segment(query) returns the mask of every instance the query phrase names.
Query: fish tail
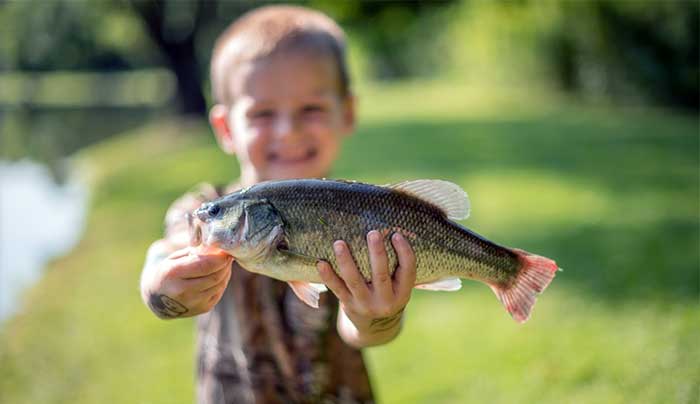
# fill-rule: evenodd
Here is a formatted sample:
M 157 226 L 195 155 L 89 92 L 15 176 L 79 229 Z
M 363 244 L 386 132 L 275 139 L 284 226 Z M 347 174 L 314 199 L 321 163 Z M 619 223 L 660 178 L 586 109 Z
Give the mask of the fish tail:
M 497 284 L 491 284 L 489 285 L 506 309 L 517 322 L 522 323 L 528 320 L 531 311 L 535 303 L 537 295 L 543 291 L 547 287 L 554 277 L 558 269 L 557 265 L 553 260 L 517 249 L 512 250 L 517 255 L 521 265 L 514 280 L 506 286 Z

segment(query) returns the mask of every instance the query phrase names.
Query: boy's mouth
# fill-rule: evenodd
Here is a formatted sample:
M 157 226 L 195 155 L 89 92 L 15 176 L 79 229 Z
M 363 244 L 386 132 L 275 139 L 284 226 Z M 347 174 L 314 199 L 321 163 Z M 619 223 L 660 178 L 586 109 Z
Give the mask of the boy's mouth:
M 287 152 L 283 153 L 275 152 L 271 152 L 268 157 L 271 162 L 282 164 L 295 164 L 304 163 L 313 159 L 318 154 L 316 148 L 310 148 L 303 151 L 295 152 Z

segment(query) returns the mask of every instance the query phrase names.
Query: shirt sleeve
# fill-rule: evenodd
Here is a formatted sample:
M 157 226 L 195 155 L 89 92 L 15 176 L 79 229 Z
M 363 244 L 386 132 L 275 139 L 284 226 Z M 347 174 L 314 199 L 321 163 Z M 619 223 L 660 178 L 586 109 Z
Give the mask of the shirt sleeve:
M 183 248 L 189 245 L 189 227 L 187 215 L 197 209 L 204 203 L 211 200 L 216 199 L 219 195 L 216 188 L 210 184 L 206 183 L 201 183 L 196 186 L 172 203 L 165 216 L 165 225 L 164 238 L 171 244 L 177 248 Z

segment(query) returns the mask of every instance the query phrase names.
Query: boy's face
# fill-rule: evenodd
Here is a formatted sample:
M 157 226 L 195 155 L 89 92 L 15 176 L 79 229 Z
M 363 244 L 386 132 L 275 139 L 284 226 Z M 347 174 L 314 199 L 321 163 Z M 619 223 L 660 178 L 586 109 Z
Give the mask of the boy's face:
M 321 177 L 327 175 L 337 156 L 342 138 L 352 132 L 354 125 L 354 101 L 351 96 L 341 97 L 339 91 L 339 76 L 336 65 L 331 58 L 314 56 L 298 52 L 274 55 L 239 68 L 228 89 L 235 100 L 232 106 L 217 105 L 211 110 L 210 119 L 220 145 L 225 152 L 237 155 L 241 167 L 242 181 L 244 185 L 266 180 Z

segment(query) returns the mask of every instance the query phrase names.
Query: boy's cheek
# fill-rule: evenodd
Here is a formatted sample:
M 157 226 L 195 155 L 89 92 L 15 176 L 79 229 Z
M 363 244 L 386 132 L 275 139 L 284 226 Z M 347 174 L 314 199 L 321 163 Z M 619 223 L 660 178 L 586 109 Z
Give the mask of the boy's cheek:
M 316 132 L 327 134 L 334 134 L 339 135 L 345 133 L 346 129 L 342 116 L 334 114 L 328 114 L 323 117 L 309 122 L 307 127 L 312 128 Z
M 316 136 L 324 136 L 330 133 L 333 133 L 333 126 L 329 124 L 329 122 L 325 120 L 317 120 L 315 121 L 306 122 L 304 130 L 305 132 L 313 134 Z

